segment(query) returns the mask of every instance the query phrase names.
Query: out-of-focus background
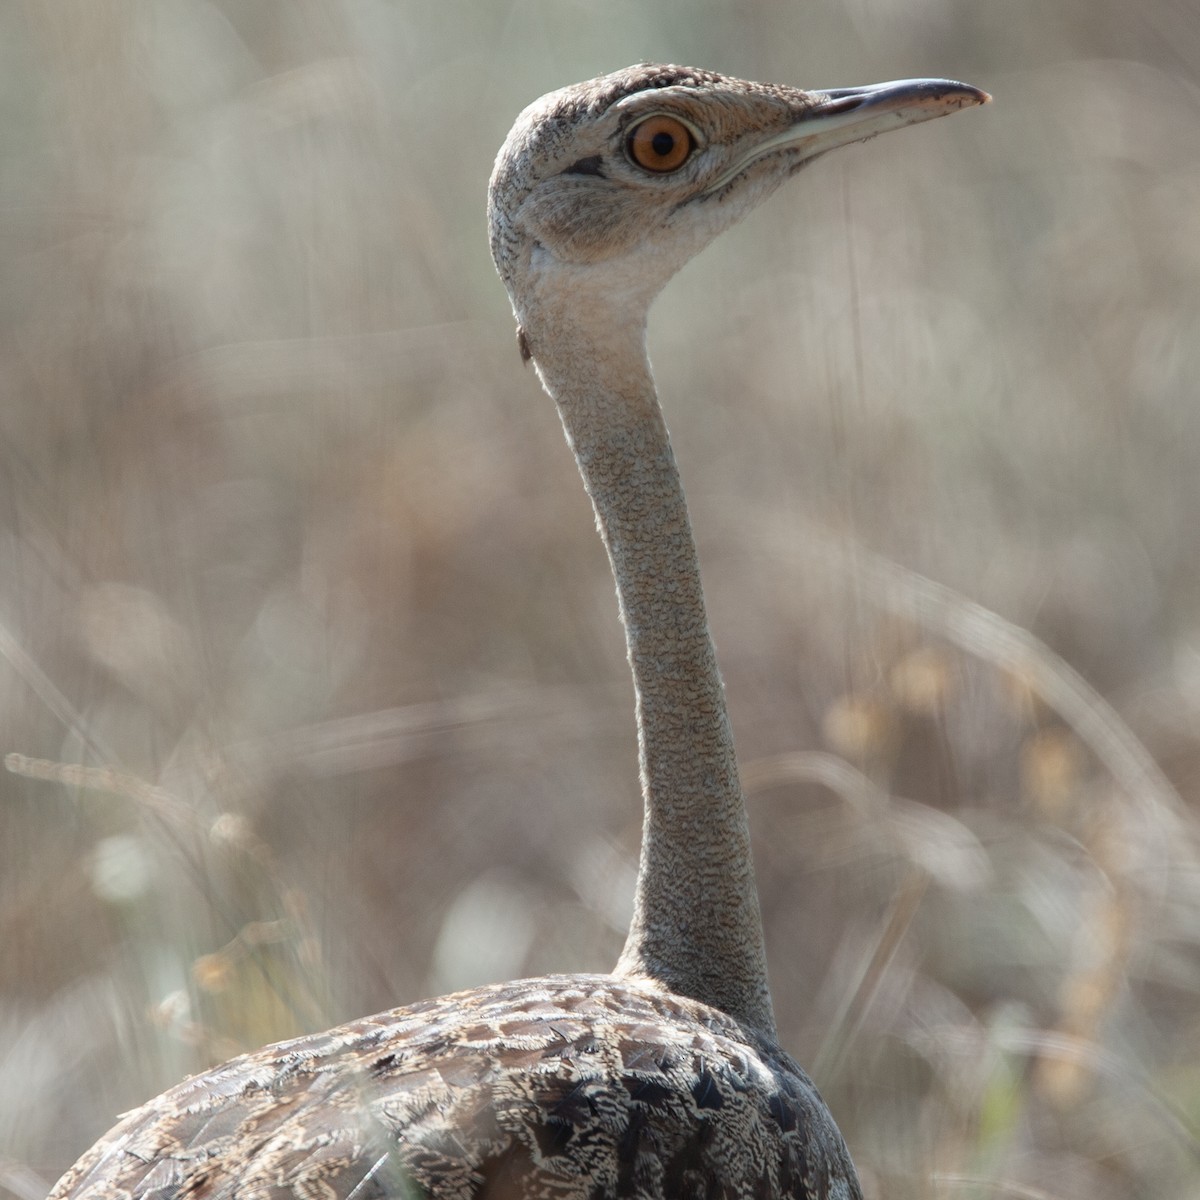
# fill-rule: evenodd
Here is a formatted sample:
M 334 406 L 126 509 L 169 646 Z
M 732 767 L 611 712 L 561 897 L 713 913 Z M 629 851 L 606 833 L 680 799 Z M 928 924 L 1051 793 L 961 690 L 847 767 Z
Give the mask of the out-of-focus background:
M 0 1194 L 32 1200 L 124 1109 L 239 1049 L 498 977 L 611 966 L 628 916 L 639 825 L 631 697 L 608 569 L 551 404 L 517 358 L 512 317 L 487 255 L 483 195 L 494 154 L 518 109 L 543 92 L 644 58 L 814 87 L 944 74 L 990 89 L 996 104 L 827 157 L 689 267 L 653 311 L 650 348 L 689 494 L 752 812 L 775 992 L 785 1044 L 811 1068 L 843 1126 L 871 1197 L 1194 1198 L 1200 1191 L 1200 396 L 1200 12 L 1184 0 L 769 4 L 420 0 L 17 0 L 0 14 L 0 749 L 55 763 L 0 777 Z

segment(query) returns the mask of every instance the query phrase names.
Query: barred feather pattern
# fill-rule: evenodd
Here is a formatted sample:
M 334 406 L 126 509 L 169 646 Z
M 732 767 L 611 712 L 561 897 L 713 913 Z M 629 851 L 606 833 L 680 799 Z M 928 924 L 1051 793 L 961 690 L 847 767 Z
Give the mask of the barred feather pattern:
M 594 1200 L 598 1197 L 862 1200 L 842 1139 L 811 1081 L 796 1063 L 765 1037 L 712 1007 L 667 993 L 645 981 L 577 975 L 518 981 L 442 997 L 264 1048 L 181 1083 L 127 1116 L 62 1178 L 51 1197 L 81 1200 L 338 1200 L 424 1200 Z

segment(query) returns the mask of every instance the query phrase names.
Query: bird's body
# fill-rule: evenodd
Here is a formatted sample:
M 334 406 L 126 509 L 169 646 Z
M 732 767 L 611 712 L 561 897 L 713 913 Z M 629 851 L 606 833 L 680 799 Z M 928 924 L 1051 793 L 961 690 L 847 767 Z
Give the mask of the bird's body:
M 807 1075 L 777 1046 L 743 797 L 684 498 L 645 352 L 645 319 L 651 300 L 680 266 L 805 164 L 828 149 L 987 99 L 966 85 L 932 79 L 821 93 L 756 84 L 689 68 L 643 65 L 552 93 L 521 113 L 497 159 L 488 196 L 492 254 L 513 302 L 522 346 L 557 405 L 612 563 L 635 689 L 645 818 L 634 920 L 614 974 L 550 977 L 483 988 L 399 1009 L 249 1054 L 178 1085 L 124 1119 L 60 1180 L 53 1199 L 162 1198 L 361 1200 L 378 1197 L 680 1200 L 684 1197 L 860 1200 L 861 1190 L 841 1136 Z
M 317 1196 L 371 1198 L 427 1194 L 448 1200 L 641 1196 L 700 1197 L 711 1195 L 710 1180 L 722 1179 L 722 1196 L 851 1198 L 852 1169 L 836 1130 L 807 1075 L 769 1040 L 713 1009 L 646 984 L 604 976 L 556 976 L 497 985 L 405 1007 L 249 1054 L 179 1085 L 129 1116 L 61 1181 L 60 1193 L 81 1197 L 111 1197 L 115 1179 L 128 1194 L 148 1198 Z

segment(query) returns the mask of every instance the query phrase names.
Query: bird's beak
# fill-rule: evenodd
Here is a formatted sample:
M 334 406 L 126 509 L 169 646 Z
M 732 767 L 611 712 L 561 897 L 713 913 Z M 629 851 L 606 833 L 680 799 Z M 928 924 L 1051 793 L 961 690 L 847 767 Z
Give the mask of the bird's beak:
M 913 79 L 860 87 L 813 92 L 814 104 L 805 110 L 793 125 L 766 138 L 730 167 L 705 190 L 710 195 L 767 153 L 782 149 L 795 149 L 790 163 L 797 165 L 835 148 L 872 137 L 880 133 L 939 117 L 960 109 L 990 102 L 990 94 L 968 84 L 942 79 Z
M 789 142 L 811 146 L 815 154 L 890 130 L 943 116 L 963 108 L 990 102 L 990 95 L 970 85 L 944 79 L 916 79 L 814 93 L 818 100 L 787 134 Z

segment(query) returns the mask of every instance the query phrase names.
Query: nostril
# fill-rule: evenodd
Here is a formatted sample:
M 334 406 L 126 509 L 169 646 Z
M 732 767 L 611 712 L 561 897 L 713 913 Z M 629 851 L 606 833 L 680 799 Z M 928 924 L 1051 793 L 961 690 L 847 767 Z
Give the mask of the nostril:
M 816 107 L 821 116 L 838 115 L 852 112 L 858 109 L 869 99 L 868 95 L 858 89 L 849 89 L 842 91 L 832 91 L 825 93 L 826 98 Z

